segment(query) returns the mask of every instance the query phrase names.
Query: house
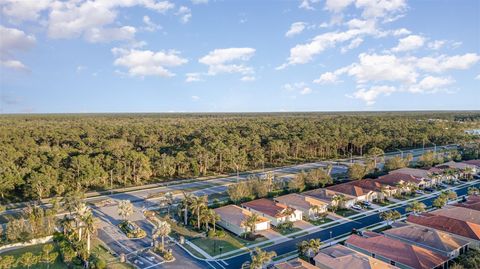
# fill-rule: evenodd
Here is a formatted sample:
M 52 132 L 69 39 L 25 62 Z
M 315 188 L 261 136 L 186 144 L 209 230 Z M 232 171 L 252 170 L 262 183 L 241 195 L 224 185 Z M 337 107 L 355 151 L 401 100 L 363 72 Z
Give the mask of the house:
M 422 180 L 416 177 L 410 175 L 399 173 L 394 173 L 392 174 L 388 174 L 375 179 L 376 182 L 382 185 L 385 185 L 390 186 L 396 188 L 396 192 L 398 192 L 402 193 L 410 190 L 410 189 L 407 184 L 413 184 L 418 187 L 423 186 L 425 185 L 425 181 Z
M 270 220 L 272 225 L 277 226 L 287 221 L 291 221 L 294 222 L 302 219 L 302 211 L 289 207 L 286 205 L 279 203 L 273 201 L 268 199 L 263 198 L 244 203 L 242 203 L 242 207 L 246 209 L 251 212 L 257 213 L 257 214 Z
M 318 215 L 327 211 L 328 207 L 328 203 L 319 199 L 315 198 L 311 196 L 306 196 L 295 193 L 292 193 L 274 198 L 275 201 L 281 204 L 283 204 L 295 209 L 302 211 L 303 216 L 314 219 L 318 217 Z
M 216 223 L 220 226 L 232 232 L 237 235 L 240 235 L 246 232 L 250 232 L 250 227 L 246 226 L 244 223 L 248 217 L 249 217 L 253 214 L 251 212 L 238 206 L 234 205 L 229 205 L 220 207 L 213 210 L 220 216 L 220 220 Z M 268 230 L 270 227 L 270 221 L 266 218 L 259 216 L 256 224 L 255 225 L 255 232 L 259 231 Z
M 469 165 L 474 166 L 477 168 L 477 172 L 479 172 L 480 170 L 480 159 L 476 159 L 472 160 L 469 160 L 461 162 L 467 164 Z
M 318 254 L 314 257 L 314 261 L 317 268 L 324 269 L 350 269 L 354 268 L 371 269 L 395 269 L 399 267 L 391 265 L 387 263 L 371 257 L 342 245 L 337 244 L 320 250 Z
M 287 261 L 276 264 L 274 266 L 275 269 L 318 269 L 318 268 L 311 264 L 301 259 L 295 259 L 293 260 Z
M 357 202 L 364 201 L 372 201 L 376 199 L 377 199 L 378 193 L 369 189 L 366 189 L 348 182 L 348 183 L 339 184 L 328 187 L 326 189 L 330 191 L 335 192 L 339 194 L 346 195 L 352 197 L 354 197 L 355 203 Z
M 342 193 L 344 201 L 340 203 L 336 200 L 336 197 L 339 197 L 339 193 L 327 189 L 321 188 L 320 189 L 316 189 L 308 191 L 301 193 L 301 195 L 313 197 L 317 199 L 321 200 L 327 203 L 331 206 L 334 206 L 339 207 L 348 208 L 354 205 L 356 201 L 356 197 L 355 197 L 348 195 L 343 195 Z
M 480 247 L 480 225 L 457 219 L 441 215 L 436 215 L 429 213 L 422 213 L 418 215 L 409 215 L 406 220 L 407 223 L 426 227 L 431 228 L 455 235 L 461 238 L 470 242 L 470 247 L 474 247 L 476 248 Z
M 453 206 L 462 207 L 474 210 L 480 211 L 480 196 L 474 195 L 470 195 L 465 202 L 453 204 Z
M 473 165 L 463 162 L 458 162 L 450 161 L 445 163 L 437 165 L 433 168 L 442 171 L 443 174 L 448 178 L 449 176 L 455 178 L 455 179 L 467 177 L 471 175 L 478 173 L 477 166 Z M 451 171 L 451 174 L 450 172 L 448 176 L 446 172 L 447 171 Z
M 391 264 L 400 268 L 413 269 L 422 269 L 447 268 L 448 264 L 449 258 L 428 249 L 415 245 L 410 244 L 376 233 L 367 231 L 363 233 L 364 237 L 356 235 L 352 235 L 346 240 L 345 245 L 350 248 Z
M 383 231 L 383 234 L 388 237 L 402 241 L 408 244 L 413 244 L 431 250 L 453 259 L 468 250 L 468 246 L 470 242 L 459 237 L 442 231 L 431 228 L 405 224 L 406 223 L 398 223 L 393 225 L 395 228 Z
M 394 170 L 389 172 L 389 174 L 403 174 L 408 175 L 413 177 L 417 180 L 417 184 L 419 188 L 429 187 L 430 186 L 436 184 L 440 182 L 441 178 L 433 175 L 432 174 L 429 170 L 412 168 L 405 167 L 407 168 L 402 168 Z
M 369 190 L 374 191 L 377 195 L 377 199 L 384 199 L 384 198 L 393 196 L 398 190 L 397 186 L 392 186 L 379 183 L 377 180 L 373 179 L 365 179 L 363 180 L 358 180 L 350 182 L 350 184 Z
M 451 206 L 447 205 L 440 209 L 430 212 L 432 214 L 436 215 L 440 215 L 456 219 L 480 225 L 480 211 L 475 210 L 464 207 L 459 207 Z

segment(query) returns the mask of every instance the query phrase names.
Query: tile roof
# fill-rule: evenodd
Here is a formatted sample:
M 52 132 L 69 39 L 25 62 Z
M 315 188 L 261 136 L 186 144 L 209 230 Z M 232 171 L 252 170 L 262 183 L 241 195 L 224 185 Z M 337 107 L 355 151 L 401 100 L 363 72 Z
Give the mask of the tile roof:
M 430 212 L 432 214 L 436 215 L 440 215 L 468 222 L 473 223 L 480 225 L 480 211 L 475 210 L 464 207 L 460 207 L 450 206 L 448 205 L 440 209 Z
M 436 215 L 429 213 L 423 213 L 419 215 L 409 215 L 406 220 L 409 223 L 415 224 L 428 227 L 450 233 L 462 236 L 468 238 L 476 240 L 480 240 L 480 225 L 440 215 Z
M 397 237 L 420 245 L 432 247 L 432 248 L 446 252 L 450 252 L 456 250 L 461 247 L 468 244 L 469 242 L 460 238 L 444 232 L 430 228 L 413 225 L 406 225 L 404 226 L 390 229 L 382 232 L 388 236 Z
M 357 235 L 353 235 L 348 238 L 346 243 L 367 251 L 384 257 L 399 263 L 418 269 L 429 269 L 434 268 L 448 261 L 449 258 L 427 249 L 417 246 L 408 244 L 401 241 L 393 239 L 377 233 L 369 232 L 363 232 L 368 237 L 362 237 Z
M 301 195 L 309 196 L 319 199 L 328 203 L 331 203 L 334 196 L 338 195 L 338 193 L 322 188 L 318 188 L 320 189 L 316 189 L 308 191 L 301 193 Z M 350 199 L 355 199 L 355 197 L 349 195 L 345 195 L 345 198 Z
M 364 179 L 362 180 L 358 180 L 350 182 L 350 184 L 361 187 L 362 188 L 370 190 L 377 192 L 381 192 L 382 191 L 382 187 L 388 189 L 393 189 L 392 186 L 382 184 L 376 180 L 374 179 Z
M 480 211 L 480 196 L 476 195 L 470 195 L 467 200 L 466 202 L 459 203 L 453 204 L 453 206 L 469 208 L 470 209 Z
M 322 200 L 317 199 L 313 197 L 306 196 L 295 193 L 291 193 L 293 194 L 289 194 L 277 197 L 274 200 L 285 205 L 299 209 L 306 210 L 308 210 L 315 205 L 320 207 L 329 205 L 328 204 L 328 203 Z
M 466 168 L 472 166 L 466 163 L 460 162 L 458 162 L 450 161 L 445 163 L 434 166 L 437 167 L 441 167 L 439 168 L 446 167 L 456 169 L 460 169 L 462 170 Z
M 395 269 L 399 267 L 397 267 L 371 257 L 346 247 L 338 244 L 333 246 L 322 249 L 314 258 L 316 265 L 321 268 L 338 269 L 352 269 L 350 268 L 359 269 Z
M 388 174 L 380 177 L 375 180 L 379 183 L 387 185 L 394 186 L 396 187 L 398 183 L 402 182 L 401 181 L 405 182 L 409 182 L 417 184 L 420 183 L 420 179 L 416 177 L 407 174 L 399 173 L 394 173 L 392 174 Z
M 356 197 L 363 196 L 368 194 L 373 191 L 352 184 L 350 182 L 331 186 L 326 188 L 328 190 Z
M 422 169 L 410 168 L 406 167 L 408 168 L 402 168 L 394 170 L 389 172 L 389 174 L 394 174 L 398 173 L 410 175 L 414 177 L 421 178 L 428 178 L 429 176 L 429 171 L 427 170 Z
M 274 268 L 279 269 L 318 269 L 317 267 L 301 259 L 295 259 L 293 260 L 287 261 L 280 263 L 276 264 Z
M 285 216 L 284 211 L 289 207 L 285 205 L 280 203 L 278 203 L 273 201 L 265 198 L 261 198 L 263 199 L 259 199 L 244 203 L 241 204 L 243 207 L 250 208 L 263 213 L 270 216 L 275 217 L 280 217 Z
M 238 206 L 234 205 L 225 205 L 227 206 L 220 207 L 213 210 L 219 215 L 221 219 L 226 221 L 239 227 L 243 227 L 243 221 L 247 218 L 253 214 L 249 211 Z M 259 216 L 259 219 L 257 223 L 265 222 L 269 222 L 269 220 L 263 217 Z

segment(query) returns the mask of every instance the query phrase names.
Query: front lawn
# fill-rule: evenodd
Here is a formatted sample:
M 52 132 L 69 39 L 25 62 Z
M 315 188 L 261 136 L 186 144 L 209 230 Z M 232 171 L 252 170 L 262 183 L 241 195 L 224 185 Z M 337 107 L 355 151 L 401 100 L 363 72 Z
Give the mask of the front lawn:
M 40 245 L 35 245 L 21 248 L 1 253 L 0 256 L 3 258 L 7 256 L 13 256 L 15 260 L 16 260 L 25 253 L 29 252 L 36 256 L 41 255 L 44 244 L 38 244 Z M 54 269 L 60 269 L 67 268 L 67 265 L 61 261 L 61 257 L 59 256 L 54 263 L 49 265 L 49 268 Z M 48 267 L 47 264 L 43 263 L 39 263 L 35 265 L 34 264 L 34 268 L 39 268 L 43 269 Z M 17 266 L 12 268 L 24 268 L 20 265 Z
M 281 229 L 283 228 L 273 227 L 272 225 L 272 230 L 273 230 L 281 234 L 282 235 L 288 235 L 295 232 L 299 231 L 302 229 L 295 227 L 287 228 L 285 228 Z
M 247 240 L 237 236 L 225 231 L 224 235 L 223 237 L 205 238 L 196 238 L 189 241 L 196 245 L 209 254 L 213 256 L 220 254 L 220 246 L 222 249 L 222 253 L 224 253 L 257 243 L 267 240 L 267 238 L 263 237 L 259 237 L 254 240 Z
M 322 224 L 328 223 L 333 221 L 332 219 L 325 217 L 323 218 L 319 218 L 314 220 L 312 219 L 311 219 L 307 221 L 316 226 L 324 225 Z
M 344 217 L 347 217 L 360 213 L 356 211 L 349 209 L 343 208 L 341 209 L 337 209 L 339 210 L 335 211 L 336 214 Z

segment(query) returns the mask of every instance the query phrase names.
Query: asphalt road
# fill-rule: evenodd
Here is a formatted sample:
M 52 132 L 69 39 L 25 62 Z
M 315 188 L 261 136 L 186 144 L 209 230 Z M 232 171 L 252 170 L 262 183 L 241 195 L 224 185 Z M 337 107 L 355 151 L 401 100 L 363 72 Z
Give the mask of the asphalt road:
M 294 251 L 297 249 L 296 245 L 302 241 L 315 238 L 319 238 L 323 241 L 330 239 L 330 232 L 332 232 L 332 238 L 343 235 L 352 231 L 353 228 L 358 229 L 366 227 L 379 222 L 384 221 L 379 217 L 380 213 L 374 214 L 362 217 L 349 222 L 344 223 L 310 234 L 303 236 L 272 246 L 264 248 L 264 250 L 271 251 L 275 251 L 279 255 Z M 228 259 L 223 260 L 228 263 L 228 268 L 240 268 L 243 263 L 250 260 L 250 255 L 248 253 Z M 458 196 L 462 196 L 467 194 L 468 187 L 464 187 L 456 191 Z M 437 196 L 420 200 L 428 206 L 431 206 L 432 202 Z M 403 205 L 391 209 L 398 210 L 401 214 L 405 214 L 407 205 Z M 475 186 L 480 186 L 479 181 Z

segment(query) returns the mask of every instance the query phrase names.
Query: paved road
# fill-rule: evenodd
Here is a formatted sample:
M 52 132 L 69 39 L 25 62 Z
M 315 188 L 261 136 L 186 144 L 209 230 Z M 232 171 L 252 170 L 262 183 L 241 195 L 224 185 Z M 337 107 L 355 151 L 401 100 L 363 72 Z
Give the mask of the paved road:
M 376 213 L 371 215 L 365 216 L 346 223 L 339 224 L 333 227 L 329 228 L 307 235 L 303 236 L 272 246 L 264 248 L 264 250 L 271 251 L 275 251 L 279 255 L 294 251 L 296 250 L 296 246 L 299 242 L 315 238 L 319 238 L 323 241 L 330 239 L 330 230 L 332 233 L 332 237 L 334 238 L 351 232 L 353 228 L 358 229 L 363 228 L 382 221 L 380 217 L 380 213 Z M 250 260 L 250 255 L 248 253 L 228 259 L 223 260 L 228 263 L 228 268 L 240 268 L 243 263 Z M 466 195 L 469 186 L 456 190 L 458 196 Z M 405 214 L 407 205 L 402 205 L 391 209 L 398 210 L 401 214 Z M 432 202 L 437 196 L 420 200 L 428 206 L 431 206 Z M 477 179 L 476 187 L 480 186 L 480 183 Z

